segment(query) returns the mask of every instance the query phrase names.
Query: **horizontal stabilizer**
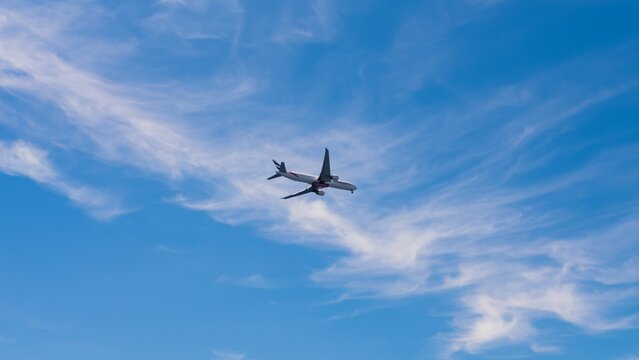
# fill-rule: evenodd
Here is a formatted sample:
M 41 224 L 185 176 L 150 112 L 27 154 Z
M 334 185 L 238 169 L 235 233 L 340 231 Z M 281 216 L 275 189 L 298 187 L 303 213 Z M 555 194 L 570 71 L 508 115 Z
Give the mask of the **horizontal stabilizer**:
M 270 180 L 283 176 L 277 173 L 273 175 L 270 177 L 266 179 L 269 180 Z

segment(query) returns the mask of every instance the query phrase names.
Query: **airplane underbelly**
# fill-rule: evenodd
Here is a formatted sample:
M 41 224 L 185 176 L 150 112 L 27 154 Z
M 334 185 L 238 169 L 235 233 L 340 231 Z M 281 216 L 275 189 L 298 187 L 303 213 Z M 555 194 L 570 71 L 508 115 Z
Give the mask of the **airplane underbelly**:
M 331 187 L 339 189 L 348 190 L 355 190 L 355 187 L 351 184 L 339 182 L 332 182 L 328 185 Z

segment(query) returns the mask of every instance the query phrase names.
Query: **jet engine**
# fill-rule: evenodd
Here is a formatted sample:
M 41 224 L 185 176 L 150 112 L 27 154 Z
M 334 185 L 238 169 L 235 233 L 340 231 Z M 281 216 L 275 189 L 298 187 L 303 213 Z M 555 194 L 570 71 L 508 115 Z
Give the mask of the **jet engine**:
M 322 190 L 318 190 L 317 189 L 316 194 L 320 196 L 324 196 L 325 194 L 326 193 Z
M 332 174 L 331 179 L 337 181 L 339 180 L 339 176 L 335 175 L 333 175 Z

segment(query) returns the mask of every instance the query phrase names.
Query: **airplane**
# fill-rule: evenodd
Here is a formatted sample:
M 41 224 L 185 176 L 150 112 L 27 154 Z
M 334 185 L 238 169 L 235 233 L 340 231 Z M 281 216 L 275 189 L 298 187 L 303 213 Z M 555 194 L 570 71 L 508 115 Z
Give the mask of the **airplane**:
M 277 169 L 276 173 L 266 180 L 271 180 L 280 177 L 284 177 L 294 181 L 303 182 L 311 185 L 308 188 L 291 195 L 282 198 L 283 200 L 313 192 L 317 195 L 324 197 L 325 193 L 322 189 L 330 187 L 345 190 L 350 190 L 352 194 L 357 188 L 355 185 L 344 181 L 340 181 L 338 175 L 332 175 L 330 169 L 329 151 L 326 147 L 323 164 L 319 177 L 317 177 L 310 175 L 288 171 L 287 170 L 284 162 L 279 163 L 275 160 L 272 160 Z

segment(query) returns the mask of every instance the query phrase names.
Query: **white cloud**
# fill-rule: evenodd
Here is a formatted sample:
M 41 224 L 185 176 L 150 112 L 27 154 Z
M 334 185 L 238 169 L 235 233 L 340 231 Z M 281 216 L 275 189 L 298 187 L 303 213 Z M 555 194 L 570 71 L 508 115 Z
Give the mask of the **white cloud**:
M 235 224 L 255 220 L 267 235 L 282 241 L 339 249 L 342 255 L 331 266 L 312 275 L 315 281 L 345 289 L 344 299 L 363 297 L 400 297 L 455 290 L 462 294 L 454 321 L 454 332 L 448 335 L 451 349 L 477 352 L 497 344 L 525 342 L 540 341 L 536 320 L 546 318 L 558 319 L 594 332 L 636 326 L 635 318 L 612 315 L 608 310 L 636 295 L 611 291 L 606 286 L 637 265 L 620 244 L 636 241 L 636 224 L 630 221 L 576 238 L 549 239 L 545 230 L 571 220 L 576 215 L 531 204 L 537 199 L 603 175 L 619 180 L 628 174 L 611 175 L 602 169 L 612 160 L 627 161 L 637 149 L 627 148 L 613 154 L 603 152 L 587 166 L 529 186 L 509 187 L 508 180 L 543 165 L 547 159 L 527 152 L 525 146 L 576 115 L 627 90 L 626 84 L 601 84 L 568 92 L 556 79 L 568 66 L 515 85 L 506 85 L 452 112 L 431 115 L 442 125 L 416 134 L 398 134 L 390 127 L 368 127 L 347 118 L 338 118 L 339 131 L 326 126 L 317 132 L 317 123 L 292 122 L 311 111 L 282 107 L 270 112 L 245 100 L 260 90 L 261 82 L 241 73 L 219 74 L 212 92 L 178 83 L 143 86 L 110 80 L 96 69 L 78 66 L 59 44 L 65 43 L 62 28 L 72 20 L 48 26 L 48 17 L 14 16 L 17 12 L 4 9 L 0 31 L 0 87 L 52 104 L 64 113 L 63 131 L 71 146 L 111 164 L 165 179 L 179 193 L 170 200 L 189 209 L 207 212 L 217 220 Z M 361 185 L 356 195 L 299 198 L 294 201 L 274 201 L 293 190 L 289 183 L 263 180 L 272 170 L 271 157 L 287 161 L 287 165 L 310 172 L 318 168 L 323 146 L 330 143 L 335 171 Z M 106 207 L 104 198 L 92 201 L 93 190 L 79 191 L 59 176 L 46 159 L 46 153 L 29 145 L 3 145 L 3 171 L 28 176 L 63 193 L 89 209 Z M 300 38 L 329 39 L 335 19 L 329 10 L 315 4 L 314 16 L 292 25 L 285 18 L 283 31 L 302 31 L 281 40 L 297 42 Z M 401 64 L 414 56 L 399 38 L 388 57 L 402 76 L 395 85 L 404 88 L 402 79 L 417 87 L 425 75 L 422 68 L 417 75 Z M 231 108 L 261 121 L 225 114 L 200 122 L 190 122 L 194 109 Z M 261 288 L 271 284 L 258 273 L 245 278 L 219 277 L 218 282 Z M 517 108 L 516 114 L 503 119 L 503 124 L 488 126 L 486 139 L 469 136 L 486 126 L 487 120 L 510 108 Z M 405 187 L 388 186 L 415 173 L 415 183 L 425 184 L 421 193 L 409 181 Z M 173 12 L 176 4 L 195 12 L 198 2 L 164 1 Z M 205 189 L 198 193 L 179 184 L 183 180 L 193 181 Z M 628 275 L 618 282 L 634 287 L 639 279 Z M 446 31 L 445 25 L 432 39 L 433 44 L 441 41 Z M 408 158 L 415 170 L 407 172 L 401 158 Z M 245 354 L 219 352 L 242 360 Z M 170 252 L 170 248 L 160 244 L 156 250 Z M 420 152 L 419 144 L 428 144 L 428 151 Z M 220 95 L 210 102 L 205 99 L 209 94 Z M 28 127 L 18 130 L 35 137 Z M 616 247 L 603 246 L 614 239 Z M 582 283 L 596 283 L 590 289 Z
M 120 206 L 116 200 L 104 193 L 87 186 L 79 185 L 67 179 L 60 174 L 49 160 L 47 152 L 29 143 L 19 140 L 12 143 L 6 143 L 0 140 L 0 172 L 15 176 L 25 176 L 66 196 L 75 204 L 83 208 L 96 218 L 102 220 L 107 220 L 122 214 L 126 211 Z
M 29 177 L 39 182 L 48 183 L 53 182 L 58 176 L 56 172 L 49 163 L 46 152 L 23 141 L 17 141 L 11 144 L 8 144 L 4 142 L 0 142 L 0 169 L 4 172 L 10 175 L 19 175 Z
M 462 350 L 473 353 L 481 351 L 488 347 L 497 345 L 501 343 L 516 343 L 528 339 L 534 339 L 538 332 L 533 326 L 533 320 L 541 318 L 555 317 L 588 329 L 599 330 L 609 327 L 615 328 L 616 324 L 607 323 L 600 315 L 602 310 L 585 294 L 578 291 L 573 284 L 553 284 L 554 281 L 529 282 L 521 280 L 521 285 L 513 284 L 511 279 L 504 286 L 483 284 L 482 290 L 467 296 L 464 302 L 468 310 L 458 317 L 458 335 L 452 338 L 451 345 L 451 350 L 455 351 Z M 554 276 L 551 274 L 542 274 L 539 279 Z
M 273 281 L 266 278 L 261 274 L 253 274 L 246 277 L 238 277 L 220 276 L 215 280 L 219 283 L 229 284 L 242 287 L 246 287 L 262 289 L 271 289 L 276 287 L 276 285 Z
M 185 252 L 186 251 L 179 250 L 172 247 L 168 246 L 164 244 L 158 244 L 154 249 L 155 251 L 170 254 L 184 254 Z
M 157 2 L 160 6 L 158 11 L 145 21 L 147 28 L 154 32 L 174 34 L 186 40 L 229 40 L 236 41 L 241 31 L 243 11 L 240 1 L 234 0 L 219 0 L 215 1 L 195 0 L 161 0 Z
M 221 350 L 215 349 L 211 351 L 213 355 L 215 360 L 243 360 L 247 359 L 246 354 L 240 352 L 236 352 L 227 350 Z
M 309 0 L 311 1 L 290 3 L 282 9 L 279 24 L 275 30 L 272 39 L 276 42 L 285 44 L 290 43 L 325 42 L 330 40 L 337 33 L 337 16 L 332 3 L 327 0 Z
M 531 350 L 536 353 L 545 354 L 550 354 L 559 353 L 561 350 L 561 348 L 555 345 L 549 345 L 533 343 L 532 345 L 531 343 Z

